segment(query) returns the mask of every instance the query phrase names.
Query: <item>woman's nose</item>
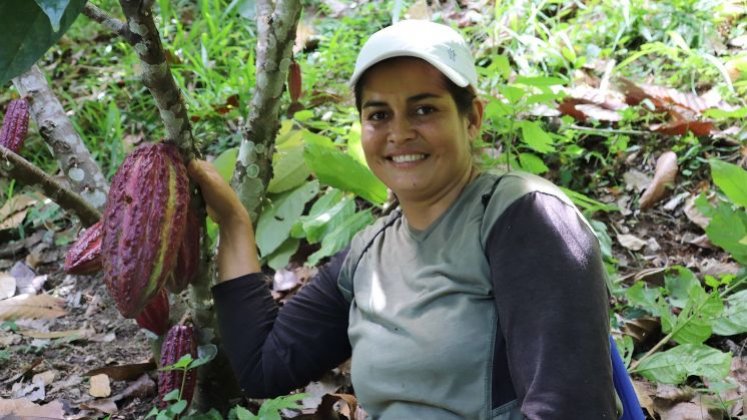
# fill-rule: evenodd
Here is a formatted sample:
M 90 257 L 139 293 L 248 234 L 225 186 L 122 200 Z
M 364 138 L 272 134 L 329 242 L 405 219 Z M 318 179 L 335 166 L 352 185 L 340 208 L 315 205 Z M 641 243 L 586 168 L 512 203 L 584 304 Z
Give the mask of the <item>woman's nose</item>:
M 388 137 L 388 141 L 392 143 L 402 143 L 410 140 L 414 138 L 415 132 L 411 123 L 406 116 L 399 115 L 395 115 L 391 121 L 389 133 Z

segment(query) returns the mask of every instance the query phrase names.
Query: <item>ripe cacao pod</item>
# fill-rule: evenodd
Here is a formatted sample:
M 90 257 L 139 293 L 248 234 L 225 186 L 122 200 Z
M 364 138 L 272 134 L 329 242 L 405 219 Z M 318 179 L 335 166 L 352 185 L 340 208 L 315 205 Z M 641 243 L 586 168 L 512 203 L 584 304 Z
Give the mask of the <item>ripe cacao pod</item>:
M 0 144 L 16 153 L 20 152 L 27 134 L 29 118 L 29 103 L 24 97 L 10 102 L 7 109 L 0 132 Z
M 101 270 L 102 266 L 101 248 L 102 238 L 102 229 L 103 223 L 99 221 L 82 232 L 74 244 L 69 249 L 66 255 L 64 265 L 64 269 L 67 273 L 80 275 L 85 274 L 92 274 Z
M 202 224 L 195 209 L 191 205 L 187 217 L 184 237 L 179 248 L 175 269 L 174 270 L 166 283 L 166 289 L 173 293 L 179 293 L 195 280 L 199 270 L 202 230 Z
M 104 281 L 120 312 L 125 318 L 134 318 L 164 285 L 175 265 L 179 247 L 183 239 L 189 205 L 188 181 L 186 169 L 175 145 L 168 143 L 142 145 L 127 156 L 113 178 L 108 196 L 104 217 L 102 248 Z
M 156 296 L 150 300 L 145 307 L 135 319 L 138 325 L 143 328 L 147 329 L 155 334 L 160 336 L 166 333 L 169 328 L 169 305 L 168 292 L 163 287 Z
M 196 344 L 193 327 L 190 325 L 174 325 L 168 332 L 163 342 L 161 350 L 161 367 L 172 365 L 185 355 L 189 354 L 196 360 L 197 354 Z M 191 402 L 196 384 L 196 373 L 193 369 L 188 371 L 184 380 L 184 371 L 180 370 L 171 370 L 167 371 L 160 371 L 158 379 L 159 400 L 159 404 L 162 408 L 167 404 L 163 400 L 164 396 L 170 392 L 181 387 L 184 381 L 184 387 L 182 391 L 181 399 L 187 401 L 187 403 Z
M 292 61 L 289 67 L 288 78 L 288 87 L 290 98 L 292 103 L 298 102 L 301 96 L 302 92 L 302 76 L 301 69 L 298 63 L 294 61 Z

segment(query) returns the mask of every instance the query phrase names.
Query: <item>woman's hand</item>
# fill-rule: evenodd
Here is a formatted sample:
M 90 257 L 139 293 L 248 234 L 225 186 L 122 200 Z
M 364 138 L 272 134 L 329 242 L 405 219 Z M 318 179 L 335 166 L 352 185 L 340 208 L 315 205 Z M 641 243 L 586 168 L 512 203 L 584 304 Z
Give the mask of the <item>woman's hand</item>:
M 220 226 L 220 231 L 217 260 L 220 282 L 236 278 L 240 276 L 261 271 L 251 219 L 238 197 L 229 184 L 225 182 L 212 164 L 201 160 L 192 160 L 188 166 L 188 174 L 199 186 L 203 197 L 208 207 L 208 215 Z

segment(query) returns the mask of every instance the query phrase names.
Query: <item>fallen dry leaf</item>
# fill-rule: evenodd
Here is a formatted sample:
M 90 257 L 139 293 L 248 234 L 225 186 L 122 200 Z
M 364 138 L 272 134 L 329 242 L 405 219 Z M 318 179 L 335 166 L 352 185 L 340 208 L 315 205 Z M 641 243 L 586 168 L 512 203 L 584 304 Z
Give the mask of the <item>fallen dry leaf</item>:
M 143 374 L 139 378 L 120 393 L 109 398 L 102 399 L 81 403 L 81 408 L 96 410 L 109 414 L 115 413 L 118 409 L 116 402 L 130 397 L 144 398 L 155 394 L 156 390 L 156 384 L 147 374 Z
M 666 400 L 654 399 L 656 412 L 660 415 L 661 420 L 723 420 L 723 413 L 717 409 L 710 409 L 701 396 L 696 396 L 691 402 L 680 402 L 672 403 Z
M 45 294 L 38 295 L 20 295 L 0 301 L 0 321 L 17 319 L 21 318 L 50 319 L 66 315 L 67 313 L 64 308 L 64 300 Z
M 53 383 L 57 376 L 57 371 L 49 370 L 44 372 L 34 375 L 32 379 L 32 383 L 41 383 L 45 386 Z
M 682 119 L 660 124 L 654 124 L 650 126 L 650 130 L 666 135 L 679 136 L 683 136 L 690 132 L 699 137 L 707 136 L 713 132 L 715 128 L 713 122 L 709 121 L 688 120 Z
M 643 317 L 625 322 L 622 329 L 625 334 L 631 336 L 635 341 L 638 344 L 644 343 L 659 334 L 661 327 L 658 319 L 649 317 Z
M 6 299 L 14 296 L 16 289 L 16 281 L 15 277 L 5 272 L 0 272 L 0 300 Z
M 653 179 L 639 199 L 640 208 L 644 210 L 649 208 L 663 197 L 667 187 L 674 183 L 678 172 L 677 157 L 674 152 L 668 151 L 660 156 L 657 160 Z
M 37 203 L 37 199 L 27 195 L 16 195 L 7 201 L 0 209 L 0 231 L 10 229 L 16 229 L 23 221 L 30 207 Z
M 642 172 L 635 169 L 632 169 L 623 174 L 623 179 L 626 185 L 626 189 L 636 191 L 642 191 L 652 182 L 652 178 Z
M 637 397 L 642 408 L 644 408 L 648 413 L 650 417 L 653 417 L 655 413 L 654 402 L 652 397 L 655 395 L 655 390 L 654 385 L 647 381 L 644 381 L 633 379 L 632 383 Z
M 151 362 L 134 364 L 111 366 L 107 366 L 91 370 L 85 373 L 84 376 L 91 376 L 101 374 L 105 374 L 114 380 L 124 380 L 128 381 L 139 377 L 145 373 L 154 370 L 156 366 L 155 362 L 149 361 Z
M 693 196 L 687 200 L 683 209 L 685 214 L 690 221 L 698 226 L 702 229 L 705 230 L 710 222 L 710 218 L 707 217 L 700 212 L 695 204 L 697 196 Z
M 110 379 L 107 375 L 103 374 L 99 374 L 90 377 L 90 381 L 89 394 L 94 397 L 107 397 L 111 395 Z
M 631 234 L 621 234 L 617 235 L 617 239 L 620 244 L 627 249 L 633 250 L 634 251 L 638 251 L 642 249 L 646 245 L 646 241 Z
M 57 400 L 44 405 L 39 405 L 25 399 L 8 400 L 0 399 L 0 416 L 7 416 L 10 418 L 26 418 L 49 419 L 64 419 L 64 413 L 63 404 Z
M 98 400 L 88 401 L 80 404 L 80 408 L 98 411 L 110 415 L 115 414 L 118 410 L 116 403 L 111 399 L 102 399 Z

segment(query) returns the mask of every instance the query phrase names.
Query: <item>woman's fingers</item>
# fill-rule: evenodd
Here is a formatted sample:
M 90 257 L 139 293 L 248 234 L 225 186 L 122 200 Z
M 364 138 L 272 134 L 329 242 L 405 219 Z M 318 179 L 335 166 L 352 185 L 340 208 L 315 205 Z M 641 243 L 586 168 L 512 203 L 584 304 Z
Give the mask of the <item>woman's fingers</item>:
M 217 223 L 231 218 L 239 213 L 245 213 L 245 210 L 238 197 L 228 183 L 224 180 L 211 163 L 201 160 L 194 159 L 188 164 L 188 171 L 189 175 L 200 187 L 201 192 L 205 201 L 208 206 L 208 212 L 211 218 Z

